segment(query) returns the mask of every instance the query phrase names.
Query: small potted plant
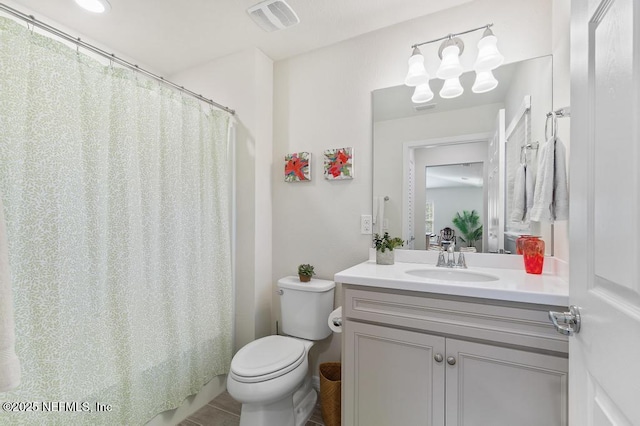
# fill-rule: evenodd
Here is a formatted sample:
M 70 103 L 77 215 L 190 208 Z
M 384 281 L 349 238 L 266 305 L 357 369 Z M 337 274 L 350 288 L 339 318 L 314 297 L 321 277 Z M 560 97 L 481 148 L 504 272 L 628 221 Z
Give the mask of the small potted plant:
M 383 265 L 390 265 L 394 264 L 394 248 L 404 246 L 404 241 L 398 237 L 390 237 L 387 231 L 382 235 L 375 233 L 373 239 L 374 245 L 376 249 L 376 263 Z
M 314 267 L 315 266 L 308 264 L 302 264 L 298 266 L 298 272 L 299 278 L 301 282 L 309 282 L 311 279 L 314 274 L 315 276 Z

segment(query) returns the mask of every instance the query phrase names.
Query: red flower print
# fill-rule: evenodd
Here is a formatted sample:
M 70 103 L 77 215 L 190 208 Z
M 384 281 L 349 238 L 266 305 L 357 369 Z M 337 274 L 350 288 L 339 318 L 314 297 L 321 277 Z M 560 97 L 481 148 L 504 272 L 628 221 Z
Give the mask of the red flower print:
M 302 170 L 308 165 L 308 161 L 298 158 L 295 153 L 285 166 L 285 175 L 294 175 L 300 180 L 307 180 Z

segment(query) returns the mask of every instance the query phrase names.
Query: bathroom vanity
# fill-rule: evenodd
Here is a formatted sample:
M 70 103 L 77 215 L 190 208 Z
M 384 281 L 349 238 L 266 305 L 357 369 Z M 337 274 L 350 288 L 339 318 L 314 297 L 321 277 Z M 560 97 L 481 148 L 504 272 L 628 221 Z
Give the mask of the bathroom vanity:
M 463 425 L 567 425 L 568 345 L 567 337 L 558 333 L 548 318 L 548 310 L 563 311 L 568 304 L 568 284 L 553 274 L 529 275 L 524 270 L 490 267 L 471 267 L 467 270 L 436 268 L 433 264 L 397 262 L 393 265 L 376 265 L 374 261 L 368 261 L 336 274 L 334 279 L 342 284 L 343 297 L 342 406 L 342 425 L 446 425 L 450 426 Z

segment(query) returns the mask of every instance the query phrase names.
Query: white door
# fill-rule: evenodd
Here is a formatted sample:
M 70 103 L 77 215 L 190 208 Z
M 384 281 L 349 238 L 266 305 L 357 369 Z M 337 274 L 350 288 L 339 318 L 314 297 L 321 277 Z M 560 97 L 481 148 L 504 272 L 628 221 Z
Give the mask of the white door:
M 489 142 L 488 151 L 488 163 L 489 165 L 487 194 L 488 198 L 488 211 L 487 224 L 485 224 L 484 229 L 488 229 L 486 245 L 488 252 L 497 253 L 504 249 L 505 209 L 504 197 L 505 195 L 505 160 L 506 148 L 505 125 L 505 109 L 500 109 L 496 118 L 494 133 Z
M 414 223 L 415 211 L 415 164 L 413 156 L 415 150 L 411 150 L 411 157 L 409 161 L 408 178 L 406 181 L 408 186 L 407 190 L 406 215 L 405 222 L 408 228 L 403 235 L 406 242 L 407 240 L 407 249 L 415 249 L 415 227 Z
M 636 0 L 573 0 L 572 5 L 571 44 L 571 82 L 570 229 L 570 302 L 581 309 L 582 323 L 580 332 L 570 338 L 570 424 L 578 426 L 591 425 L 640 425 L 640 209 L 640 137 L 639 133 L 640 109 L 640 2 Z

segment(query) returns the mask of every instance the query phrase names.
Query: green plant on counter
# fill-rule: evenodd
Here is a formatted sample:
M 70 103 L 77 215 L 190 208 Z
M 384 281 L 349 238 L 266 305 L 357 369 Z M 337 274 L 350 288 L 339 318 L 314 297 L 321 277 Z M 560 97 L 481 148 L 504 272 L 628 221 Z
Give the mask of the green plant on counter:
M 390 250 L 391 252 L 394 248 L 403 246 L 404 242 L 401 238 L 397 237 L 393 237 L 393 238 L 389 236 L 388 232 L 385 232 L 383 236 L 380 236 L 380 234 L 374 234 L 373 238 L 373 242 L 375 247 L 377 251 L 385 252 L 385 250 Z

